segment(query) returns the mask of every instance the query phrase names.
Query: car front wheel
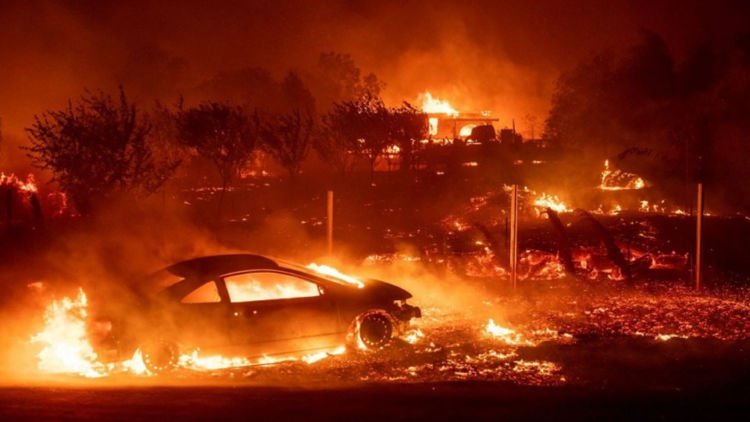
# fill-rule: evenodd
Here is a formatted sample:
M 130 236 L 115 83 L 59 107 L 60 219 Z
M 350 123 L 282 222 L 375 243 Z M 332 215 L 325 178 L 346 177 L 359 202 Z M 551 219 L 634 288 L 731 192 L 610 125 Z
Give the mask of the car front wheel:
M 378 350 L 384 348 L 391 342 L 393 334 L 393 325 L 391 317 L 386 313 L 382 311 L 369 311 L 359 316 L 355 322 L 355 330 L 354 334 L 357 341 L 357 345 L 359 349 L 370 350 Z

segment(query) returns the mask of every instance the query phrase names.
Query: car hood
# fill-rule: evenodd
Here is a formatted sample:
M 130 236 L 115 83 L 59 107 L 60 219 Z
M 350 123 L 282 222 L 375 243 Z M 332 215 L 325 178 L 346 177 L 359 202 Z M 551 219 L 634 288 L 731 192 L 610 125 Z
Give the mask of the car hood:
M 373 279 L 366 279 L 365 286 L 363 289 L 367 294 L 372 295 L 381 299 L 394 300 L 404 300 L 412 297 L 412 295 L 407 291 L 399 287 L 381 280 Z

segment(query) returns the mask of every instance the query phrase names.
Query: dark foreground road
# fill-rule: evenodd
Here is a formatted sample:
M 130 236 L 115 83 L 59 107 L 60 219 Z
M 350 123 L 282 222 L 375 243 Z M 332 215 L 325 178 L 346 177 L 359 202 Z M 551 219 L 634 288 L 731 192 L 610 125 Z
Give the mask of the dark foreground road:
M 636 391 L 563 387 L 525 387 L 503 383 L 450 383 L 446 384 L 407 384 L 369 385 L 351 388 L 325 389 L 276 388 L 247 386 L 159 387 L 7 387 L 0 389 L 0 420 L 134 420 L 151 419 L 174 420 L 393 420 L 475 420 L 542 419 L 546 420 L 639 419 L 667 419 L 686 418 L 683 420 L 730 418 L 742 421 L 750 415 L 747 399 L 750 390 L 746 385 L 731 385 L 687 391 Z

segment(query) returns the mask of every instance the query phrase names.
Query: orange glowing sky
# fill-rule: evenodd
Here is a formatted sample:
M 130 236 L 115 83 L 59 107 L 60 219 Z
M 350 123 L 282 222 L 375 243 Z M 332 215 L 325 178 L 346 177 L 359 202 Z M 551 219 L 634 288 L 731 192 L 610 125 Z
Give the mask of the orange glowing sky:
M 409 2 L 367 1 L 287 1 L 159 2 L 140 0 L 124 2 L 71 1 L 52 2 L 11 0 L 0 3 L 0 116 L 7 143 L 0 160 L 8 160 L 8 143 L 23 143 L 22 128 L 29 125 L 33 114 L 50 107 L 58 107 L 87 88 L 112 90 L 121 82 L 132 95 L 144 101 L 175 98 L 220 71 L 263 65 L 279 76 L 290 69 L 304 69 L 314 64 L 320 52 L 337 51 L 351 54 L 363 71 L 376 73 L 387 85 L 383 93 L 386 102 L 413 101 L 425 89 L 465 111 L 491 110 L 504 127 L 514 118 L 522 133 L 528 129 L 527 115 L 536 116 L 537 133 L 541 128 L 558 75 L 592 53 L 608 47 L 620 47 L 635 39 L 643 28 L 658 31 L 676 51 L 696 39 L 742 27 L 746 14 L 720 5 L 686 1 L 650 2 L 551 1 Z

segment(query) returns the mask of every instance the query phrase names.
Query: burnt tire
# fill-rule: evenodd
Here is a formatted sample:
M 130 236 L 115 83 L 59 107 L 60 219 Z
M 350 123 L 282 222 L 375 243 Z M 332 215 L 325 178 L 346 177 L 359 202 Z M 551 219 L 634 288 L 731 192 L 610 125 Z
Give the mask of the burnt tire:
M 179 355 L 178 348 L 175 343 L 167 341 L 154 341 L 143 345 L 141 349 L 144 364 L 148 371 L 154 374 L 158 374 L 172 370 L 177 366 Z
M 379 350 L 389 345 L 392 339 L 393 333 L 393 324 L 391 318 L 386 314 L 382 312 L 369 312 L 359 316 L 356 333 L 359 345 L 364 345 L 366 350 Z

